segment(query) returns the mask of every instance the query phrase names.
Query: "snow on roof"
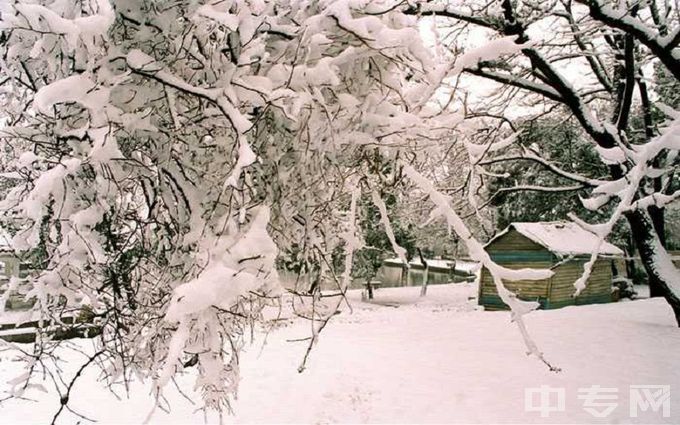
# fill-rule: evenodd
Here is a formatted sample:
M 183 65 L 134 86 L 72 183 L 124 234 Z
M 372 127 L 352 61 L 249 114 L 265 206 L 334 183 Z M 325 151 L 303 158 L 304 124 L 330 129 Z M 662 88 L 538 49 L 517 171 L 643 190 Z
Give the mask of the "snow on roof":
M 0 252 L 14 251 L 13 245 L 12 242 L 12 237 L 4 228 L 0 227 Z
M 584 229 L 575 223 L 569 222 L 517 222 L 512 224 L 489 241 L 486 246 L 490 244 L 506 233 L 512 228 L 524 236 L 552 252 L 561 256 L 591 254 L 596 247 L 599 238 L 594 234 Z M 600 246 L 599 253 L 605 255 L 623 255 L 623 251 L 617 247 L 605 241 Z

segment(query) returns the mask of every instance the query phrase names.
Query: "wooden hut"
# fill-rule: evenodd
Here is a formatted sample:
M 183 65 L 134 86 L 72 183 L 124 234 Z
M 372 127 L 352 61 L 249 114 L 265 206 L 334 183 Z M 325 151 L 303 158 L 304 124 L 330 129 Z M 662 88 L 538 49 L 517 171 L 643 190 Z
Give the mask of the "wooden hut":
M 551 269 L 555 273 L 550 279 L 540 280 L 504 281 L 505 286 L 521 299 L 539 302 L 543 309 L 559 308 L 563 306 L 611 302 L 612 296 L 613 262 L 624 253 L 612 244 L 604 242 L 599 249 L 600 256 L 594 265 L 586 287 L 578 296 L 574 297 L 574 282 L 582 275 L 584 263 L 588 261 L 598 241 L 597 236 L 583 229 L 575 223 L 557 222 L 548 223 L 513 223 L 487 243 L 486 248 L 492 260 L 505 267 L 513 269 L 528 268 Z M 488 309 L 507 309 L 506 305 L 501 301 L 492 278 L 488 270 L 483 267 L 480 279 L 478 303 Z

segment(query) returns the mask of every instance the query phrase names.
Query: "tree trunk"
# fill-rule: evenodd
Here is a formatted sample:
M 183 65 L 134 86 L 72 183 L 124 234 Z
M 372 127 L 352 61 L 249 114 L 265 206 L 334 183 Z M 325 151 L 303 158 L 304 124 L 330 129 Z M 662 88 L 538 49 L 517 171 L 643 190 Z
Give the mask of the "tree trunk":
M 641 97 L 643 113 L 643 118 L 645 126 L 645 134 L 647 142 L 652 141 L 656 135 L 652 110 L 651 102 L 648 94 L 647 85 L 644 78 L 638 78 L 638 84 Z M 663 248 L 666 248 L 665 225 L 664 208 L 660 208 L 655 205 L 651 205 L 648 209 L 649 216 L 654 230 L 658 237 Z M 659 297 L 664 296 L 661 282 L 654 276 L 648 274 L 648 283 L 650 290 L 650 297 Z M 663 193 L 663 183 L 661 178 L 657 177 L 653 181 L 654 192 Z M 660 158 L 656 157 L 653 161 L 654 168 L 661 168 Z M 639 69 L 640 77 L 642 77 L 642 73 Z
M 402 266 L 400 278 L 400 286 L 403 287 L 408 286 L 408 271 L 409 269 L 407 264 L 402 264 Z
M 639 284 L 637 268 L 634 257 L 636 252 L 635 245 L 632 235 L 629 233 L 626 238 L 625 257 L 624 263 L 626 268 L 626 273 L 629 279 L 635 284 Z
M 418 252 L 420 259 L 420 260 L 424 267 L 422 283 L 420 295 L 422 297 L 426 295 L 427 294 L 428 276 L 429 269 L 428 264 L 424 257 L 420 248 L 418 248 Z
M 649 215 L 654 229 L 659 238 L 661 245 L 666 249 L 664 214 L 664 210 L 655 206 L 650 206 L 648 209 Z M 662 285 L 655 276 L 650 275 L 649 277 L 650 297 L 660 297 L 664 296 Z
M 651 290 L 653 282 L 657 289 L 670 305 L 673 310 L 678 325 L 680 328 L 680 295 L 673 293 L 670 285 L 677 282 L 666 282 L 666 277 L 659 269 L 654 256 L 667 254 L 664 249 L 652 223 L 648 216 L 642 212 L 638 211 L 627 212 L 626 217 L 629 223 L 632 235 L 636 244 L 642 263 L 649 278 Z M 657 253 L 658 248 L 664 251 L 661 253 Z
M 367 280 L 366 284 L 368 296 L 368 299 L 371 300 L 373 299 L 373 292 L 372 277 L 369 277 Z

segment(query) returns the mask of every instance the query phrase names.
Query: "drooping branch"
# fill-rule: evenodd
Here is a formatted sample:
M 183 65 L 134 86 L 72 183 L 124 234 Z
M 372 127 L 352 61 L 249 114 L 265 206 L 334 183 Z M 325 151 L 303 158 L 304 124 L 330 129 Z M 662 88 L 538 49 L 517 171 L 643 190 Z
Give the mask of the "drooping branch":
M 503 281 L 528 280 L 537 280 L 549 278 L 554 273 L 549 270 L 525 269 L 509 269 L 494 262 L 481 244 L 472 234 L 462 219 L 453 209 L 450 204 L 449 198 L 437 190 L 432 183 L 409 164 L 404 163 L 404 173 L 419 189 L 425 193 L 436 207 L 436 211 L 444 217 L 448 223 L 467 246 L 470 257 L 488 269 L 493 279 L 498 293 L 503 302 L 510 307 L 514 319 L 517 324 L 529 353 L 535 356 L 554 372 L 561 371 L 548 361 L 528 333 L 523 316 L 538 307 L 537 302 L 530 302 L 521 300 L 504 285 Z
M 208 89 L 191 85 L 180 78 L 161 68 L 159 64 L 152 58 L 138 50 L 134 50 L 126 55 L 126 61 L 132 72 L 157 81 L 164 85 L 171 87 L 179 91 L 193 95 L 211 102 L 217 106 L 228 120 L 237 134 L 243 134 L 251 127 L 251 123 L 229 100 L 223 93 L 221 89 L 214 88 Z
M 554 164 L 535 154 L 528 152 L 521 155 L 496 157 L 488 159 L 479 163 L 479 165 L 490 165 L 496 163 L 523 160 L 533 161 L 541 165 L 555 174 L 559 176 L 578 183 L 585 186 L 592 187 L 596 187 L 606 182 L 602 180 L 590 178 L 566 171 Z
M 562 193 L 579 191 L 587 188 L 588 186 L 583 185 L 561 186 L 549 186 L 527 185 L 515 185 L 517 186 L 504 187 L 497 190 L 482 204 L 478 207 L 481 209 L 491 205 L 496 198 L 505 193 L 526 192 Z
M 560 192 L 568 192 L 581 190 L 586 188 L 587 186 L 582 185 L 562 186 L 552 186 L 530 185 L 515 185 L 517 186 L 504 187 L 497 190 L 496 193 L 500 194 L 503 193 L 524 191 L 543 192 L 549 193 Z

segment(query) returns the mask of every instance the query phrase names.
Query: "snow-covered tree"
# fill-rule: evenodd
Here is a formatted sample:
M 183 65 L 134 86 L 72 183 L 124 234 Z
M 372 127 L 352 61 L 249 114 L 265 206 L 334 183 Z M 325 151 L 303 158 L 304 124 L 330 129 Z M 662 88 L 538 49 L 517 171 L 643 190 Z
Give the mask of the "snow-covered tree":
M 18 229 L 14 245 L 27 255 L 40 251 L 40 266 L 27 297 L 36 299 L 35 312 L 55 323 L 84 309 L 99 330 L 96 353 L 82 366 L 101 365 L 109 382 L 136 377 L 152 379 L 157 397 L 179 369 L 197 367 L 197 386 L 208 409 L 227 410 L 238 381 L 238 355 L 245 327 L 259 320 L 261 311 L 280 291 L 275 261 L 280 254 L 305 266 L 298 269 L 325 278 L 332 275 L 342 295 L 349 281 L 353 251 L 359 247 L 355 223 L 357 191 L 363 191 L 380 206 L 380 177 L 372 171 L 370 158 L 377 155 L 397 169 L 398 153 L 425 135 L 433 141 L 449 133 L 453 120 L 428 104 L 436 77 L 436 61 L 421 41 L 416 18 L 391 7 L 391 2 L 234 0 L 199 3 L 194 1 L 61 0 L 4 2 L 0 7 L 4 140 L 23 149 L 8 167 L 23 179 L 2 202 Z M 24 353 L 28 372 L 12 384 L 15 397 L 34 385 L 35 375 L 58 343 L 47 333 L 39 334 L 33 353 Z M 348 259 L 343 277 L 330 272 L 333 254 L 341 245 Z M 62 409 L 67 408 L 72 385 L 55 384 L 62 395 Z M 321 326 L 329 319 L 315 312 Z
M 432 17 L 441 26 L 442 38 L 447 39 L 447 34 L 472 34 L 482 45 L 463 45 L 450 36 L 451 50 L 466 50 L 465 54 L 452 59 L 446 76 L 459 76 L 458 84 L 477 96 L 477 102 L 466 98 L 466 113 L 470 118 L 482 116 L 510 127 L 519 114 L 525 122 L 529 117 L 567 112 L 573 116 L 598 153 L 609 174 L 607 178 L 570 172 L 562 165 L 540 155 L 540 144 L 532 150 L 515 143 L 516 136 L 488 139 L 487 143 L 468 146 L 478 175 L 487 173 L 485 164 L 519 160 L 538 163 L 575 187 L 587 187 L 591 193 L 582 203 L 588 209 L 601 212 L 607 203 L 611 211 L 599 224 L 589 224 L 575 216 L 574 220 L 604 240 L 620 219 L 627 222 L 650 281 L 652 292 L 664 296 L 673 309 L 680 326 L 680 274 L 665 249 L 665 207 L 680 198 L 680 188 L 676 172 L 680 145 L 678 111 L 653 102 L 654 81 L 649 72 L 654 63 L 663 68 L 662 88 L 680 79 L 680 23 L 676 4 L 665 0 L 608 2 L 600 0 L 513 1 L 501 0 L 488 2 L 446 2 L 424 1 L 404 6 L 405 13 Z M 569 187 L 531 185 L 506 190 L 562 191 Z M 584 276 L 575 283 L 575 294 L 582 290 L 596 256 L 584 266 Z M 480 96 L 481 81 L 498 88 Z M 664 118 L 655 120 L 654 107 L 664 111 Z
M 95 352 L 82 366 L 99 365 L 110 382 L 138 377 L 152 380 L 157 397 L 180 369 L 197 368 L 197 386 L 208 409 L 228 410 L 238 381 L 238 354 L 246 327 L 261 321 L 263 309 L 281 292 L 276 264 L 290 265 L 299 274 L 297 295 L 317 298 L 321 279 L 338 287 L 336 307 L 308 314 L 314 325 L 309 348 L 338 308 L 350 281 L 354 254 L 361 247 L 360 202 L 372 201 L 393 251 L 406 263 L 406 250 L 398 244 L 386 199 L 397 180 L 429 207 L 430 219 L 442 218 L 473 258 L 490 270 L 502 300 L 510 306 L 528 350 L 549 365 L 529 336 L 522 318 L 539 304 L 519 299 L 504 287 L 503 281 L 548 278 L 550 270 L 510 270 L 493 262 L 453 201 L 462 178 L 468 188 L 464 202 L 479 224 L 485 220 L 476 199 L 485 186 L 481 158 L 499 154 L 514 142 L 512 137 L 486 145 L 469 143 L 465 152 L 472 165 L 459 168 L 443 159 L 444 168 L 437 167 L 431 150 L 449 152 L 457 140 L 452 131 L 464 114 L 451 112 L 451 77 L 466 72 L 538 94 L 545 106 L 566 105 L 610 164 L 611 181 L 572 174 L 537 156 L 534 160 L 567 178 L 591 187 L 598 198 L 585 203 L 594 208 L 619 196 L 611 220 L 598 227 L 581 223 L 604 238 L 622 215 L 628 219 L 649 273 L 657 277 L 671 303 L 678 300 L 671 266 L 644 208 L 660 207 L 676 198 L 661 165 L 648 166 L 653 160 L 674 161 L 674 155 L 658 158 L 662 150 L 677 150 L 677 125 L 635 149 L 626 140 L 631 85 L 609 94 L 621 102 L 616 123 L 596 118 L 589 106 L 598 94 L 570 86 L 540 50 L 551 43 L 534 42 L 526 31 L 532 23 L 566 19 L 539 2 L 492 1 L 494 7 L 460 13 L 447 5 L 385 0 L 261 1 L 72 0 L 3 2 L 0 11 L 4 124 L 1 136 L 20 151 L 7 167 L 22 179 L 3 202 L 18 230 L 13 242 L 25 254 L 39 253 L 40 266 L 29 294 L 41 318 L 59 323 L 63 316 L 84 311 L 98 329 Z M 437 34 L 433 48 L 423 40 L 422 25 L 439 24 L 431 15 L 484 27 L 503 36 L 459 55 L 448 52 Z M 636 22 L 632 31 L 607 22 L 608 8 L 599 19 L 650 51 L 672 71 L 677 30 L 670 27 L 667 38 L 654 38 Z M 33 353 L 23 353 L 28 372 L 13 382 L 13 396 L 33 387 L 34 379 L 57 343 L 49 332 L 39 334 Z M 55 383 L 62 396 L 62 410 L 67 408 L 73 381 Z M 648 180 L 662 182 L 662 189 L 645 192 Z M 603 66 L 586 59 L 597 77 Z M 345 255 L 338 275 L 337 252 Z

